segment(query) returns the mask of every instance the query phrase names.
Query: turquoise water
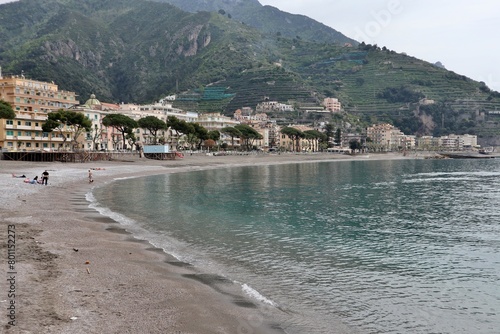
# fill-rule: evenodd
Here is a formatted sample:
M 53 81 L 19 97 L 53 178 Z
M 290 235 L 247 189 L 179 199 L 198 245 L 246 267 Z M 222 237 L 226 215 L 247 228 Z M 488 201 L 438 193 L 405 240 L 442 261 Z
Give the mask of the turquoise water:
M 221 169 L 121 180 L 95 191 L 96 204 L 141 237 L 205 271 L 223 275 L 243 285 L 252 294 L 266 299 L 261 303 L 278 311 L 270 312 L 288 333 L 335 333 L 340 321 L 352 333 L 499 333 L 500 323 L 500 159 L 477 160 L 344 161 Z

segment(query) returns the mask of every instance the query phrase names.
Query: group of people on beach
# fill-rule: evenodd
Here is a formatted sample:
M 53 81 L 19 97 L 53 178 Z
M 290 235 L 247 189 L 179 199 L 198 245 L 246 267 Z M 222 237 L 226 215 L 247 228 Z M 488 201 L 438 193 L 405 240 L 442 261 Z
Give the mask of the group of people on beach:
M 46 185 L 48 184 L 49 174 L 47 170 L 45 170 L 41 175 L 41 179 L 38 178 L 38 176 L 36 176 L 32 179 L 29 178 L 24 175 L 18 176 L 14 174 L 12 174 L 12 177 L 17 178 L 24 178 L 24 183 L 35 184 L 39 184 Z
M 49 174 L 47 170 L 45 170 L 41 175 L 41 176 L 40 180 L 37 175 L 32 179 L 28 178 L 25 174 L 21 175 L 12 174 L 12 177 L 17 178 L 22 178 L 24 179 L 24 183 L 35 184 L 39 184 L 46 185 L 48 184 Z M 88 170 L 88 177 L 89 183 L 93 183 L 94 182 L 92 170 L 103 170 L 106 168 L 92 168 Z

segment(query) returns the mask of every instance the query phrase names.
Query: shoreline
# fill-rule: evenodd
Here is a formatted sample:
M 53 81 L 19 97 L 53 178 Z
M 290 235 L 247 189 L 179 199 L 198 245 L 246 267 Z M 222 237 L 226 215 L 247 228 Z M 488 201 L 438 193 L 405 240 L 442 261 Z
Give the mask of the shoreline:
M 355 156 L 324 154 L 294 154 L 266 155 L 219 156 L 187 156 L 182 160 L 165 161 L 147 160 L 120 162 L 115 161 L 78 164 L 0 161 L 0 181 L 4 185 L 0 205 L 1 211 L 3 248 L 6 255 L 8 226 L 14 226 L 16 242 L 16 313 L 16 326 L 8 328 L 7 317 L 1 325 L 9 332 L 66 333 L 133 333 L 137 332 L 160 333 L 285 333 L 280 324 L 273 322 L 272 310 L 246 295 L 240 288 L 221 277 L 201 272 L 143 240 L 135 239 L 124 226 L 90 208 L 85 195 L 95 187 L 106 185 L 118 178 L 133 177 L 229 167 L 331 161 L 418 159 L 423 157 L 382 154 Z M 23 184 L 22 179 L 12 178 L 11 173 L 24 174 L 31 178 L 46 169 L 50 172 L 49 186 Z M 3 292 L 0 305 L 7 305 L 10 300 L 7 296 L 8 287 L 5 279 L 0 288 Z M 88 184 L 88 168 L 103 168 L 93 171 L 94 183 Z M 339 323 L 338 333 L 352 332 Z M 5 260 L 2 268 L 8 269 Z

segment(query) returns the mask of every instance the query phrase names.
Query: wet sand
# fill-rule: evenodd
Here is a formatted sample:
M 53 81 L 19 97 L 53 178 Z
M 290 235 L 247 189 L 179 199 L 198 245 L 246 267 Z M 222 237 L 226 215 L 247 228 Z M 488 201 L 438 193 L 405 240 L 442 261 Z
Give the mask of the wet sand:
M 85 195 L 93 188 L 112 182 L 115 178 L 132 177 L 224 167 L 353 159 L 364 160 L 408 159 L 415 158 L 392 154 L 350 156 L 329 154 L 263 154 L 244 156 L 217 156 L 195 155 L 172 161 L 159 161 L 143 159 L 79 164 L 0 161 L 0 217 L 1 225 L 0 236 L 3 259 L 0 270 L 12 281 L 0 280 L 1 329 L 7 333 L 171 333 L 175 334 L 196 333 L 263 333 L 286 333 L 286 325 L 275 321 L 276 312 L 282 312 L 247 296 L 238 285 L 223 277 L 201 272 L 187 263 L 183 263 L 146 242 L 135 238 L 119 224 L 89 208 Z M 50 173 L 49 186 L 25 184 L 22 179 L 12 178 L 12 173 L 33 177 L 41 174 L 45 169 Z M 348 329 L 340 324 L 332 333 L 348 333 Z M 93 168 L 94 183 L 88 183 L 88 168 Z M 13 320 L 7 317 L 12 301 L 15 307 Z M 15 257 L 14 267 L 9 267 L 8 254 Z M 13 239 L 15 237 L 15 252 L 7 247 Z

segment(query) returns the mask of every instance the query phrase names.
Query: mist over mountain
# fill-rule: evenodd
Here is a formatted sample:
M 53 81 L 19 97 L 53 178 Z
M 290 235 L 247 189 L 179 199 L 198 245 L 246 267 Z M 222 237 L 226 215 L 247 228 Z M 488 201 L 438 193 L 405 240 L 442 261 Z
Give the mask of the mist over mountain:
M 148 103 L 171 94 L 183 94 L 193 97 L 191 104 L 186 102 L 180 106 L 199 111 L 221 111 L 229 114 L 242 107 L 254 107 L 266 98 L 299 106 L 319 105 L 325 97 L 336 97 L 341 101 L 345 112 L 337 116 L 300 113 L 276 115 L 282 119 L 301 122 L 336 121 L 351 125 L 354 129 L 376 122 L 391 122 L 407 133 L 424 134 L 471 133 L 486 138 L 495 138 L 500 132 L 496 113 L 489 113 L 500 108 L 500 96 L 485 85 L 430 63 L 374 45 L 359 44 L 334 30 L 305 16 L 288 14 L 254 0 L 194 0 L 190 1 L 170 0 L 155 1 L 137 0 L 22 0 L 0 6 L 0 65 L 4 74 L 21 74 L 34 79 L 55 82 L 63 89 L 77 92 L 83 102 L 94 92 L 101 101 Z M 209 90 L 215 88 L 222 93 L 218 96 L 204 97 Z

